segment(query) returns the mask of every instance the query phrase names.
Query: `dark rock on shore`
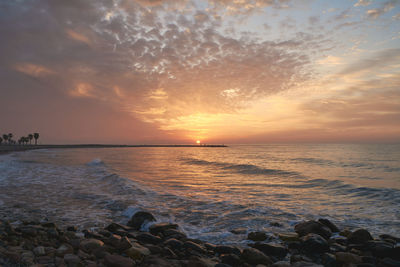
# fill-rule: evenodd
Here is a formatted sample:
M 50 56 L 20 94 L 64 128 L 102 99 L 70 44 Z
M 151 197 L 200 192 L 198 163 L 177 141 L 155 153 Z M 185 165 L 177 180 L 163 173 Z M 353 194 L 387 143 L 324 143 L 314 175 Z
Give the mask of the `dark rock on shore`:
M 304 222 L 298 223 L 300 224 L 295 225 L 295 230 L 299 235 L 301 237 L 311 233 L 317 234 L 321 236 L 326 239 L 329 239 L 332 234 L 332 232 L 330 228 L 319 222 L 311 220 L 311 221 Z
M 268 235 L 264 232 L 260 232 L 256 231 L 258 232 L 250 232 L 247 237 L 248 240 L 257 241 L 263 241 L 267 239 L 268 239 Z
M 363 228 L 353 232 L 347 231 L 347 237 L 343 236 L 327 237 L 330 232 L 340 230 L 335 228 L 324 220 L 307 222 L 298 224 L 295 229 L 300 234 L 292 233 L 284 233 L 278 234 L 280 239 L 273 239 L 280 244 L 268 243 L 273 238 L 268 238 L 262 242 L 251 243 L 240 248 L 229 245 L 217 245 L 194 239 L 190 239 L 182 232 L 178 230 L 178 225 L 167 223 L 158 223 L 150 227 L 150 232 L 139 232 L 143 224 L 150 218 L 155 216 L 140 214 L 135 217 L 140 222 L 134 227 L 113 223 L 102 229 L 78 231 L 77 227 L 71 226 L 65 229 L 58 228 L 56 224 L 49 222 L 41 224 L 37 222 L 11 223 L 0 220 L 0 266 L 78 266 L 118 267 L 133 266 L 172 266 L 181 267 L 185 266 L 214 267 L 256 267 L 271 266 L 278 267 L 299 266 L 356 267 L 383 266 L 400 266 L 400 248 L 395 237 L 388 235 L 381 235 L 379 239 L 374 240 L 369 232 Z M 325 233 L 324 237 L 314 232 Z
M 371 240 L 373 240 L 373 238 L 369 232 L 367 230 L 363 229 L 359 229 L 351 233 L 350 234 L 348 237 L 348 242 L 351 244 L 363 244 Z
M 136 230 L 140 230 L 140 229 L 144 223 L 155 221 L 157 221 L 156 220 L 152 214 L 148 212 L 142 211 L 138 211 L 140 212 L 136 212 L 131 218 L 127 225 L 134 228 Z

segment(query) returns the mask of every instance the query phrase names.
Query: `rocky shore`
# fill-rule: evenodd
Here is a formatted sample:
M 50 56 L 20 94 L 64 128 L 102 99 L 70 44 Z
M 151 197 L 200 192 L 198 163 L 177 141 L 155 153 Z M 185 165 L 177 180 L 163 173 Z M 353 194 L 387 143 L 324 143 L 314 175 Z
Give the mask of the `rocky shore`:
M 134 214 L 126 226 L 114 222 L 102 229 L 78 231 L 74 225 L 61 229 L 55 223 L 30 221 L 16 222 L 0 221 L 0 266 L 107 266 L 111 267 L 140 266 L 190 266 L 197 267 L 275 266 L 279 267 L 294 266 L 357 266 L 361 267 L 376 266 L 400 266 L 400 238 L 388 235 L 374 237 L 365 229 L 338 229 L 330 220 L 322 219 L 311 221 L 301 222 L 294 227 L 294 232 L 270 235 L 264 232 L 249 232 L 247 238 L 252 242 L 246 247 L 242 248 L 226 245 L 217 245 L 194 239 L 189 238 L 179 230 L 179 225 L 168 223 L 156 223 L 153 214 L 143 211 Z M 239 229 L 238 233 L 243 231 Z

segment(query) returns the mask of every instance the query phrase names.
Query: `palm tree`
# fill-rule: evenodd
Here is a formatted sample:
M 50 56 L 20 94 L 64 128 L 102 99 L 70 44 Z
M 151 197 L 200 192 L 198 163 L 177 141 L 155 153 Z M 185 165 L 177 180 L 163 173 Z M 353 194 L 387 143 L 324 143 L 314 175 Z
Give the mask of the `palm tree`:
M 35 141 L 35 145 L 37 145 L 37 141 L 39 137 L 39 133 L 35 133 L 33 134 Z
M 11 144 L 13 135 L 14 134 L 10 133 L 8 135 L 8 140 L 9 144 Z
M 8 135 L 7 134 L 3 134 L 3 138 L 5 142 L 6 143 L 8 139 Z
M 33 138 L 33 134 L 29 134 L 28 136 L 29 140 L 29 143 L 31 146 L 31 142 Z

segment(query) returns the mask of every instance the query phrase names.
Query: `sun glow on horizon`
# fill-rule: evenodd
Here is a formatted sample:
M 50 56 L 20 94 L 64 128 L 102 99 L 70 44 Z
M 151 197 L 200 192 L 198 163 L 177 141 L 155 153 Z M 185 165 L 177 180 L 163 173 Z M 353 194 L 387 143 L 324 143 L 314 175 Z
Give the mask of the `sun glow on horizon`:
M 202 142 L 199 140 L 197 140 L 196 143 L 199 144 Z

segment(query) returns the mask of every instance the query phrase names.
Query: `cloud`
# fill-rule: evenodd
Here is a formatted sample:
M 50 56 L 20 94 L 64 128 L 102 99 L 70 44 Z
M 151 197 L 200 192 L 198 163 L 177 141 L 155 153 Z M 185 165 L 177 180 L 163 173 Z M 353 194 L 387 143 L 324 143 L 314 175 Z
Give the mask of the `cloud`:
M 339 75 L 347 75 L 364 72 L 373 70 L 382 69 L 386 67 L 390 68 L 394 64 L 398 64 L 400 57 L 400 49 L 396 48 L 388 49 L 384 50 L 371 54 L 368 58 L 364 58 L 348 66 L 339 73 Z
M 41 78 L 51 73 L 52 79 L 41 79 L 44 84 L 64 94 L 66 98 L 88 98 L 105 103 L 143 120 L 158 123 L 166 123 L 179 117 L 197 113 L 234 112 L 256 99 L 288 89 L 307 79 L 309 59 L 303 51 L 305 47 L 317 48 L 320 37 L 305 34 L 301 34 L 284 42 L 261 41 L 251 35 L 234 37 L 222 33 L 223 28 L 218 17 L 200 10 L 183 10 L 179 12 L 167 12 L 173 2 L 164 4 L 159 1 L 116 1 L 112 4 L 108 1 L 42 1 L 27 2 L 22 6 L 12 3 L 6 4 L 0 20 L 0 29 L 5 39 L 14 41 L 0 44 L 5 56 L 2 63 L 6 69 L 9 63 L 21 62 L 25 64 L 13 69 Z M 273 4 L 281 1 L 226 1 L 227 5 L 250 8 L 249 3 L 255 7 Z M 235 95 L 223 94 L 235 89 Z M 181 6 L 187 6 L 187 2 L 181 2 Z
M 372 0 L 357 0 L 359 1 L 355 4 L 354 5 L 355 7 L 360 6 L 367 6 L 371 4 L 372 2 Z
M 366 13 L 369 18 L 375 19 L 379 17 L 389 11 L 393 9 L 399 2 L 396 0 L 390 0 L 392 1 L 387 1 L 382 4 L 380 8 L 367 10 Z

